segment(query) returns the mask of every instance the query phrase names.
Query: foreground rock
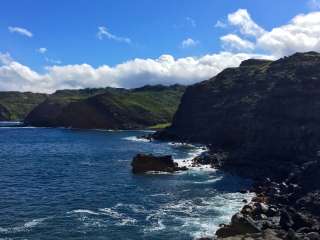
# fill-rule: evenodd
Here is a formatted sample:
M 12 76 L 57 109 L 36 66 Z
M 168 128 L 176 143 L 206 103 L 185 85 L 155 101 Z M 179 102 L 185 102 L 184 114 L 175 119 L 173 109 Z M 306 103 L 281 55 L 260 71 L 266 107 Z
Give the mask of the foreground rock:
M 187 168 L 185 167 L 179 167 L 178 164 L 173 161 L 172 156 L 168 155 L 169 156 L 158 156 L 142 154 L 137 154 L 134 158 L 131 164 L 132 166 L 132 172 L 136 174 L 150 172 L 150 171 L 165 172 L 171 172 L 187 170 Z

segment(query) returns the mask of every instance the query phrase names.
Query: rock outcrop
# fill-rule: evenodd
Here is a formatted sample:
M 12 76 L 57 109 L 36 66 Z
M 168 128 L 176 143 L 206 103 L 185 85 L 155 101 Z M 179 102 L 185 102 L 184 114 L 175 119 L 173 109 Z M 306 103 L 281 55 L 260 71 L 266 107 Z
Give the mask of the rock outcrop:
M 34 109 L 25 119 L 25 123 L 29 125 L 36 126 L 65 127 L 88 129 L 140 129 L 159 124 L 171 122 L 173 115 L 177 108 L 181 97 L 186 87 L 177 85 L 167 86 L 147 86 L 133 90 L 109 88 L 92 90 L 71 90 L 59 91 L 51 96 L 44 102 Z
M 225 161 L 224 165 L 230 172 L 233 168 L 239 173 L 255 178 L 286 176 L 295 165 L 299 165 L 304 162 L 310 157 L 315 156 L 319 147 L 320 139 L 320 111 L 320 54 L 313 52 L 299 53 L 276 61 L 250 60 L 245 61 L 237 68 L 230 68 L 223 71 L 212 79 L 188 87 L 182 98 L 181 104 L 170 127 L 155 134 L 154 138 L 158 139 L 205 143 L 210 145 L 213 150 L 228 152 L 229 156 Z
M 168 155 L 169 156 L 158 156 L 142 154 L 137 154 L 134 158 L 131 164 L 132 166 L 132 172 L 136 174 L 149 172 L 153 171 L 158 172 L 171 172 L 187 170 L 187 168 L 183 167 L 179 167 L 177 163 L 174 162 L 172 156 Z
M 156 133 L 153 137 L 157 139 L 205 143 L 210 147 L 211 151 L 209 155 L 195 160 L 196 163 L 209 163 L 215 167 L 237 174 L 255 179 L 256 184 L 253 190 L 258 195 L 237 214 L 232 219 L 230 225 L 224 226 L 217 231 L 218 239 L 299 239 L 303 240 L 320 239 L 320 186 L 319 182 L 320 172 L 319 156 L 320 144 L 320 73 L 320 54 L 315 52 L 295 54 L 276 61 L 252 60 L 245 61 L 237 68 L 230 68 L 223 71 L 212 79 L 188 87 L 184 95 L 171 127 Z

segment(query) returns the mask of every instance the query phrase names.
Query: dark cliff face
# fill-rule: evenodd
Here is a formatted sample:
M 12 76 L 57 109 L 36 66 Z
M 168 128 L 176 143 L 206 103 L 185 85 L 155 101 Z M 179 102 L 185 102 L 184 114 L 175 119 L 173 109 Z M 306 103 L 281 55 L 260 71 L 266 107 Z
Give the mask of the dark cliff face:
M 62 91 L 59 92 L 60 95 L 54 94 L 30 113 L 25 120 L 25 123 L 34 126 L 57 126 L 92 129 L 96 128 L 107 129 L 139 129 L 144 128 L 161 123 L 171 122 L 185 88 L 186 87 L 176 85 L 168 87 L 160 86 L 146 86 L 141 88 L 129 90 L 123 89 L 111 89 L 113 88 L 104 89 L 104 92 L 93 92 L 88 95 L 78 95 L 77 91 L 68 91 L 68 96 Z
M 297 164 L 309 156 L 315 156 L 320 144 L 320 97 L 320 54 L 313 52 L 307 53 L 298 53 L 277 61 L 249 60 L 243 62 L 239 68 L 228 68 L 212 79 L 188 87 L 177 112 L 171 127 L 155 135 L 156 138 L 199 142 L 211 144 L 214 149 L 222 149 L 231 153 L 230 164 L 240 169 L 249 165 L 255 165 L 260 166 L 264 163 L 263 174 L 271 174 L 275 168 L 280 173 L 293 164 Z

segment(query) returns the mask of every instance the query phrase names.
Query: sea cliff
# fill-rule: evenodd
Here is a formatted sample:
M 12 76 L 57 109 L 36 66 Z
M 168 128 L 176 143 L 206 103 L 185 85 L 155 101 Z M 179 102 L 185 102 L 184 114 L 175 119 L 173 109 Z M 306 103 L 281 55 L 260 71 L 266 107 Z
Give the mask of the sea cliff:
M 210 147 L 211 155 L 222 155 L 214 160 L 213 165 L 224 170 L 257 180 L 253 190 L 257 193 L 258 197 L 238 214 L 234 216 L 230 225 L 222 227 L 217 233 L 217 238 L 244 239 L 248 237 L 255 239 L 320 239 L 320 214 L 318 210 L 320 206 L 320 187 L 318 183 L 320 173 L 318 152 L 320 148 L 320 68 L 320 54 L 315 52 L 299 53 L 275 61 L 261 60 L 245 60 L 238 68 L 228 68 L 209 80 L 194 85 L 187 88 L 171 126 L 153 135 L 154 139 L 204 143 Z M 267 205 L 268 210 L 264 213 L 258 203 Z

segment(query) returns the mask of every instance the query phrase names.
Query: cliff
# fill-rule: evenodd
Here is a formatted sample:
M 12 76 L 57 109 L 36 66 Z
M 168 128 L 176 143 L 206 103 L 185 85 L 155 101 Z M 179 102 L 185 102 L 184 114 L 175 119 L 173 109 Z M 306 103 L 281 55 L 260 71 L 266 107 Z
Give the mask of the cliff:
M 244 61 L 239 67 L 226 69 L 215 77 L 209 80 L 188 87 L 183 97 L 179 108 L 170 127 L 156 134 L 154 138 L 205 143 L 210 145 L 212 149 L 226 151 L 229 155 L 224 164 L 228 169 L 235 168 L 239 173 L 243 169 L 244 174 L 255 177 L 274 176 L 284 176 L 295 165 L 305 161 L 308 157 L 316 155 L 320 141 L 320 127 L 317 123 L 320 119 L 320 54 L 314 52 L 300 53 L 276 61 L 250 60 Z M 247 171 L 248 166 L 251 170 L 254 166 L 257 172 Z
M 110 88 L 102 89 L 90 90 L 69 90 L 59 91 L 48 97 L 48 99 L 33 110 L 25 119 L 26 124 L 34 126 L 66 127 L 92 129 L 139 129 L 144 128 L 158 124 L 171 122 L 173 115 L 177 108 L 185 88 L 184 86 L 174 85 L 169 87 L 163 86 L 147 86 L 131 90 Z
M 255 187 L 252 189 L 258 196 L 231 219 L 231 223 L 218 230 L 217 235 L 218 239 L 320 239 L 320 188 L 319 184 L 320 168 L 319 150 L 320 146 L 320 71 L 320 54 L 315 52 L 295 53 L 294 55 L 276 61 L 258 60 L 251 59 L 243 62 L 239 67 L 226 69 L 212 79 L 196 84 L 187 88 L 172 124 L 169 128 L 154 134 L 154 138 L 162 140 L 171 140 L 203 143 L 209 145 L 211 152 L 209 156 L 199 157 L 195 162 L 205 162 L 221 169 L 255 179 Z

